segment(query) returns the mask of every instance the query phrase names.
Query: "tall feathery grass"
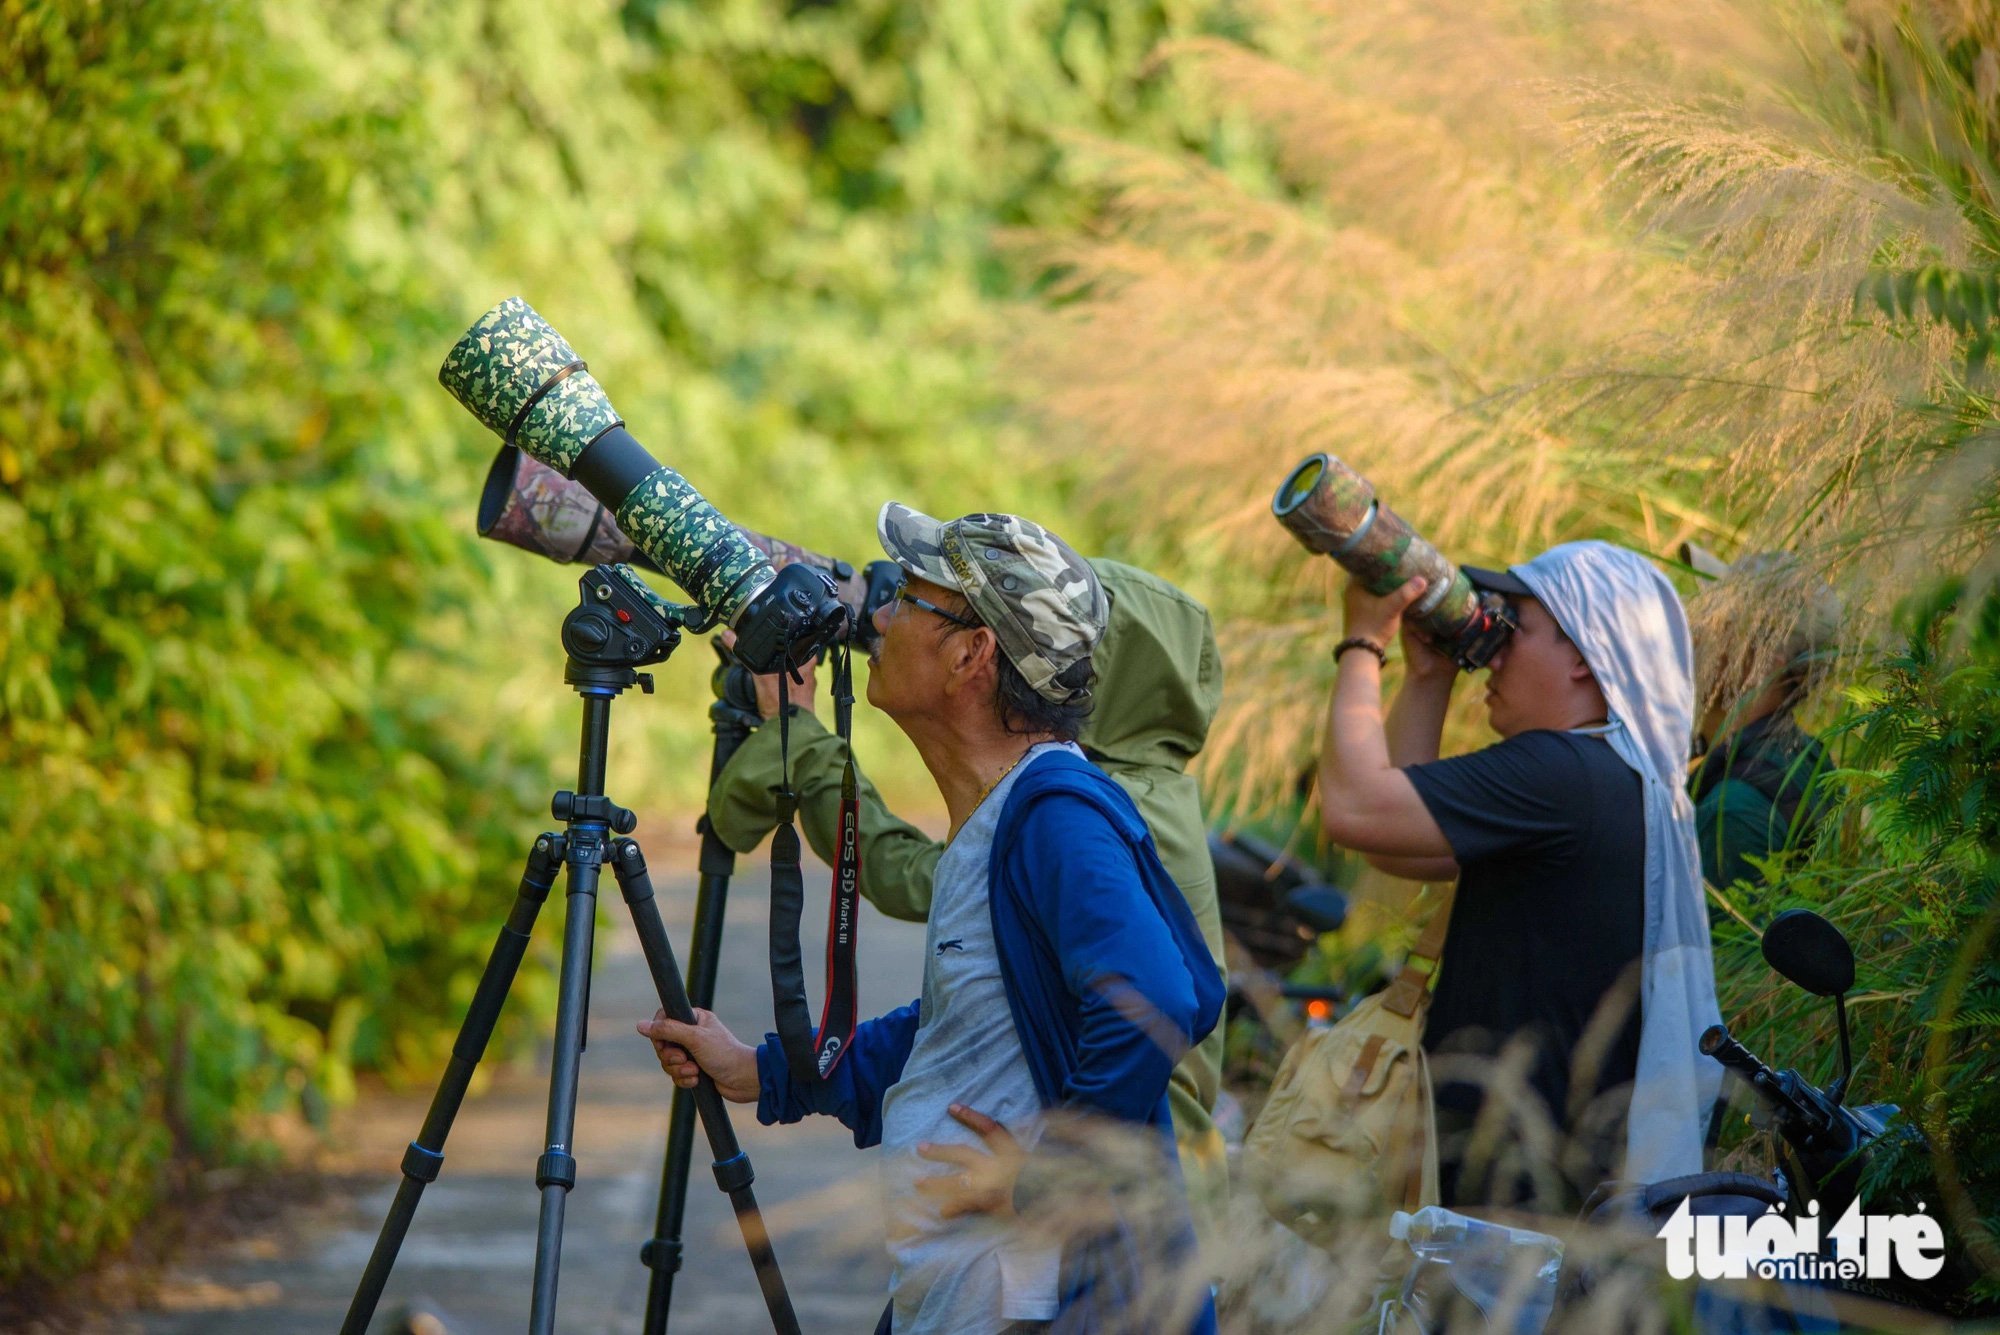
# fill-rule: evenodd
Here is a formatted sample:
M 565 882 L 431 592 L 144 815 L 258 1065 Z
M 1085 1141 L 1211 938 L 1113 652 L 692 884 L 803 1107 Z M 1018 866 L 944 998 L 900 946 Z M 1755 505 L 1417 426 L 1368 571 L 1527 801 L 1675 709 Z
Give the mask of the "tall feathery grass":
M 1862 961 L 1863 1089 L 1900 1102 L 1929 1139 L 1887 1155 L 1870 1180 L 1944 1197 L 1965 1256 L 2000 1280 L 2000 1185 L 1979 1168 L 1996 1089 L 1995 846 L 1990 836 L 1992 725 L 1991 612 L 1976 613 L 2000 574 L 2000 449 L 1991 364 L 2000 313 L 2000 23 L 1989 7 L 1944 0 L 1612 0 L 1608 3 L 1388 0 L 1368 6 L 1251 3 L 1241 37 L 1170 45 L 1160 68 L 1213 106 L 1220 143 L 1260 142 L 1260 155 L 1157 152 L 1086 137 L 1069 141 L 1069 168 L 1100 193 L 1093 229 L 1011 236 L 1015 257 L 1045 275 L 1044 303 L 1018 312 L 1010 350 L 1052 446 L 1091 460 L 1091 497 L 1131 555 L 1190 585 L 1215 609 L 1228 660 L 1229 692 L 1202 766 L 1216 804 L 1236 814 L 1284 808 L 1316 753 L 1342 574 L 1304 554 L 1270 517 L 1271 493 L 1294 462 L 1318 449 L 1341 455 L 1438 546 L 1468 564 L 1508 564 L 1563 540 L 1603 538 L 1670 561 L 1685 540 L 1734 556 L 1782 549 L 1797 561 L 1705 589 L 1683 568 L 1705 712 L 1776 676 L 1800 613 L 1831 583 L 1847 609 L 1829 713 L 1847 699 L 1857 766 L 1843 828 L 1807 865 L 1731 895 L 1718 947 L 1724 1008 L 1765 1056 L 1826 1078 L 1829 1018 L 1757 959 L 1755 924 L 1785 906 L 1816 905 L 1854 931 Z M 1321 1286 L 1240 1200 L 1242 1249 L 1224 1265 L 1256 1299 L 1235 1312 L 1245 1329 L 1312 1328 L 1353 1296 L 1356 1257 L 1332 1263 Z M 1597 1316 L 1658 1329 L 1677 1318 L 1657 1301 L 1655 1259 L 1598 1293 Z M 1940 695 L 1893 665 L 1883 687 L 1872 664 L 1906 638 Z M 1916 592 L 1933 595 L 1922 633 L 1890 631 L 1892 614 Z M 1480 740 L 1473 701 L 1462 700 L 1450 726 L 1460 745 Z M 1951 575 L 1964 616 L 1941 615 L 1935 591 Z M 1617 1244 L 1573 1234 L 1573 1255 Z M 1357 1256 L 1381 1240 L 1361 1224 Z
M 1863 627 L 1939 567 L 1992 573 L 1999 462 L 1980 379 L 1967 373 L 1965 328 L 1922 290 L 1994 267 L 1986 159 L 1924 146 L 1885 101 L 1942 38 L 1906 14 L 1848 14 L 1819 3 L 1442 4 L 1393 0 L 1376 6 L 1263 6 L 1247 40 L 1184 42 L 1161 53 L 1164 65 L 1269 144 L 1267 176 L 1091 139 L 1072 141 L 1071 167 L 1103 191 L 1099 227 L 1085 235 L 1016 237 L 1019 255 L 1049 273 L 1052 302 L 1023 316 L 1014 350 L 1053 437 L 1098 460 L 1096 498 L 1138 550 L 1209 596 L 1227 631 L 1231 693 L 1207 760 L 1212 788 L 1235 808 L 1274 802 L 1311 758 L 1338 572 L 1298 551 L 1268 516 L 1271 491 L 1291 464 L 1313 449 L 1335 452 L 1371 478 L 1391 504 L 1460 560 L 1505 564 L 1559 541 L 1598 536 L 1662 556 L 1690 538 L 1730 554 L 1777 546 L 1801 555 L 1800 578 L 1835 580 Z M 1727 625 L 1752 651 L 1703 682 L 1711 702 L 1769 675 L 1796 589 L 1695 599 L 1696 622 Z

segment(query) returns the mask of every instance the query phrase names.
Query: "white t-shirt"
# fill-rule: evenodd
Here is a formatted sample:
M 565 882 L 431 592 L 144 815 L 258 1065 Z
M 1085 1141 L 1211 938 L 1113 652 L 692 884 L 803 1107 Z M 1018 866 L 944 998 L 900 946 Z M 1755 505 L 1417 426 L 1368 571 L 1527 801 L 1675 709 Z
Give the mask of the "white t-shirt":
M 982 1215 L 943 1220 L 914 1184 L 920 1177 L 955 1172 L 951 1166 L 916 1157 L 921 1142 L 982 1145 L 977 1135 L 950 1117 L 947 1108 L 954 1101 L 987 1114 L 1008 1128 L 1024 1146 L 1031 1146 L 1041 1133 L 1041 1105 L 1015 1029 L 996 954 L 989 904 L 989 867 L 993 836 L 1013 783 L 1043 755 L 1080 749 L 1063 742 L 1035 746 L 984 799 L 944 852 L 935 869 L 919 1029 L 901 1077 L 886 1093 L 883 1107 L 882 1172 L 889 1213 L 893 1327 L 898 1335 L 991 1335 L 1015 1321 L 1047 1321 L 1056 1315 L 1059 1293 L 1060 1249 L 1025 1242 L 1007 1225 Z

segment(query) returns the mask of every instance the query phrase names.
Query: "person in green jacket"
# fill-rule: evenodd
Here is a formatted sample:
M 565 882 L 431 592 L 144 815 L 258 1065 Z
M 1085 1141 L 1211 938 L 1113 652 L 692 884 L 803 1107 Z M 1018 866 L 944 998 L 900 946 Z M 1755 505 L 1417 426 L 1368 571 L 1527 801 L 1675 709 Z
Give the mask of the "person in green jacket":
M 1796 710 L 1817 688 L 1836 643 L 1843 609 L 1834 592 L 1810 577 L 1788 553 L 1756 553 L 1728 565 L 1691 542 L 1682 546 L 1683 561 L 1717 582 L 1702 597 L 1726 599 L 1725 611 L 1755 597 L 1782 610 L 1777 625 L 1761 628 L 1772 641 L 1767 653 L 1777 666 L 1765 679 L 1753 680 L 1738 700 L 1710 708 L 1697 731 L 1702 748 L 1689 779 L 1704 879 L 1720 888 L 1760 877 L 1752 861 L 1810 844 L 1828 808 L 1825 778 L 1833 767 L 1824 744 L 1797 721 Z M 1734 655 L 1746 653 L 1736 618 L 1724 618 L 1714 625 L 1697 616 L 1704 633 L 1697 635 L 1698 648 L 1724 671 Z
M 1150 829 L 1162 862 L 1185 896 L 1220 971 L 1225 954 L 1217 893 L 1197 784 L 1185 769 L 1202 747 L 1222 694 L 1222 667 L 1210 617 L 1200 602 L 1146 571 L 1108 559 L 1091 560 L 1111 603 L 1109 625 L 1093 656 L 1098 669 L 1093 708 L 1079 740 L 1087 756 L 1130 794 Z M 1178 1150 L 1198 1233 L 1205 1244 L 1213 1239 L 1227 1191 L 1226 1148 L 1211 1116 L 1219 1088 L 1223 1035 L 1220 1026 L 1178 1063 L 1168 1090 Z M 930 906 L 933 873 L 944 844 L 890 812 L 866 775 L 859 778 L 862 894 L 890 917 L 923 922 Z M 738 749 L 710 788 L 708 815 L 718 837 L 739 854 L 752 850 L 775 828 L 781 765 L 778 727 L 757 727 Z M 831 864 L 836 845 L 845 749 L 811 712 L 814 682 L 808 668 L 806 687 L 791 685 L 791 775 L 799 796 L 798 825 L 818 856 Z M 757 681 L 761 713 L 768 721 L 778 709 L 775 677 Z

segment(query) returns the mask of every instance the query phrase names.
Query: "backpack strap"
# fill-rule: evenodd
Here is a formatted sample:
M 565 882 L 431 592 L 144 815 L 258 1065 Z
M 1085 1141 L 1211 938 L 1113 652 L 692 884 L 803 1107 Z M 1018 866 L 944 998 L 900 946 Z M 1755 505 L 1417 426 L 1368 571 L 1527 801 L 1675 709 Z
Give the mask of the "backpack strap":
M 1387 1045 L 1384 1038 L 1380 1033 L 1369 1034 L 1344 1083 L 1342 1093 L 1349 1100 L 1358 1097 L 1366 1086 L 1383 1049 Z
M 1383 995 L 1383 1008 L 1405 1018 L 1417 1017 L 1420 1008 L 1427 1006 L 1430 988 L 1436 973 L 1447 932 L 1456 885 L 1446 889 L 1395 979 Z

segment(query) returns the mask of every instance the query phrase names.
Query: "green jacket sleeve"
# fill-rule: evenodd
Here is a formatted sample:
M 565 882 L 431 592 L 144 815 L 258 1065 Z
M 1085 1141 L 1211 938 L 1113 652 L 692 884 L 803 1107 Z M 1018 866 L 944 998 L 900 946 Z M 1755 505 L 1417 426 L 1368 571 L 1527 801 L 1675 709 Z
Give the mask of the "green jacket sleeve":
M 1768 798 L 1752 785 L 1728 778 L 1711 790 L 1695 807 L 1696 827 L 1705 879 L 1721 888 L 1739 881 L 1759 882 L 1761 876 L 1748 860 L 1750 856 L 1768 857 L 1783 840 L 1773 836 L 1774 810 Z
M 873 784 L 859 774 L 862 884 L 863 897 L 888 916 L 911 921 L 925 921 L 931 898 L 933 873 L 943 845 L 887 810 Z M 782 777 L 779 728 L 769 722 L 753 731 L 737 750 L 711 787 L 708 811 L 711 824 L 725 844 L 742 854 L 756 847 L 778 824 L 775 791 Z M 791 717 L 790 742 L 793 787 L 800 795 L 798 826 L 817 856 L 829 864 L 834 861 L 839 823 L 841 783 L 847 748 L 811 714 L 802 710 Z

